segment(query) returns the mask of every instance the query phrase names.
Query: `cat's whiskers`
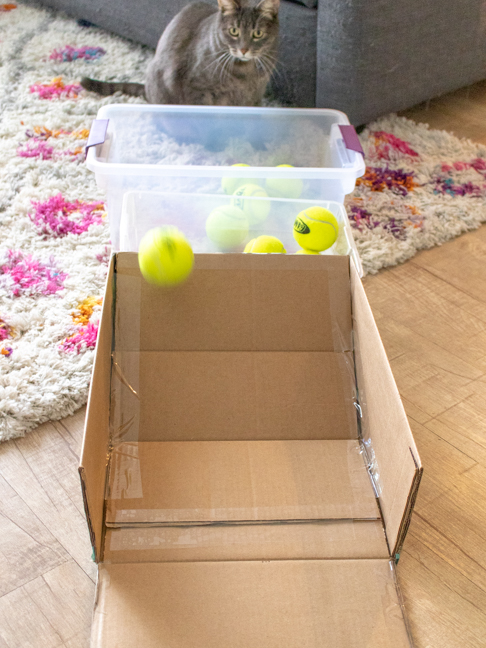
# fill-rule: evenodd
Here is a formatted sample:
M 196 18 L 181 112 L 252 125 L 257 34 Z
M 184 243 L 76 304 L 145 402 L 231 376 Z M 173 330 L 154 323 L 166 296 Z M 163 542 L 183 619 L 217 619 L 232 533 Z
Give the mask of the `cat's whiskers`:
M 266 52 L 263 55 L 264 57 L 269 63 L 272 69 L 272 74 L 276 73 L 277 74 L 285 74 L 284 67 L 285 67 L 280 59 L 276 55 Z
M 221 49 L 223 50 L 220 50 L 214 54 L 212 60 L 202 69 L 202 73 L 214 66 L 216 66 L 216 68 L 215 72 L 217 72 L 219 65 L 224 58 L 227 53 L 228 53 L 226 49 Z
M 215 68 L 211 72 L 211 78 L 215 78 L 219 71 L 219 74 L 221 78 L 221 73 L 225 66 L 230 55 L 228 51 L 225 49 L 219 51 L 215 59 L 208 65 L 204 69 L 208 69 L 212 67 Z
M 278 58 L 274 55 L 273 55 L 268 52 L 264 52 L 260 55 L 263 57 L 264 57 L 275 64 L 278 62 Z
M 217 75 L 219 70 L 219 82 L 223 83 L 225 77 L 229 72 L 230 63 L 234 63 L 233 57 L 227 49 L 219 55 L 215 61 L 211 64 L 216 66 L 212 73 L 213 78 Z
M 255 59 L 258 65 L 264 74 L 271 76 L 275 66 L 271 60 L 267 60 L 267 55 L 262 54 L 257 58 Z
M 227 57 L 222 66 L 219 79 L 222 84 L 226 75 L 230 73 L 230 68 L 232 69 L 234 66 L 235 60 L 233 56 L 232 56 L 230 52 L 227 52 Z
M 272 74 L 278 77 L 283 79 L 287 79 L 289 77 L 286 73 L 285 67 L 283 63 L 274 56 L 268 53 L 263 54 L 269 62 L 272 68 Z
M 258 70 L 261 76 L 266 77 L 268 77 L 268 71 L 265 66 L 261 60 L 259 60 L 258 63 Z
M 215 76 L 219 69 L 219 77 L 220 83 L 225 69 L 226 68 L 231 57 L 230 53 L 226 51 L 220 58 L 218 67 L 217 67 L 214 72 Z

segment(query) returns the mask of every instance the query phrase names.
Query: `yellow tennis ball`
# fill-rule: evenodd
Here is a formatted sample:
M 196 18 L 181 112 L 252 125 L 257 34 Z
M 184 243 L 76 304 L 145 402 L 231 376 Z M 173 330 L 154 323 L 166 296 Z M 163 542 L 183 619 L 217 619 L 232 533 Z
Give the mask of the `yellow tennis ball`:
M 257 225 L 265 221 L 271 209 L 271 201 L 262 199 L 269 197 L 263 188 L 258 185 L 252 184 L 244 184 L 235 191 L 231 200 L 231 204 L 243 210 L 247 217 L 250 225 Z M 248 198 L 260 198 L 263 200 L 248 200 Z
M 304 255 L 302 254 L 311 255 L 319 255 L 319 252 L 314 250 L 302 249 L 298 250 L 300 251 L 295 252 L 296 255 Z
M 250 241 L 246 246 L 243 253 L 274 253 L 285 254 L 286 251 L 282 242 L 276 237 L 266 235 L 262 235 Z
M 148 283 L 163 286 L 170 286 L 178 284 L 185 280 L 191 273 L 194 262 L 194 256 L 191 246 L 183 234 L 176 227 L 159 227 L 149 230 L 142 238 L 139 246 L 138 257 L 139 265 L 142 275 Z
M 244 212 L 236 206 L 230 205 L 223 205 L 213 210 L 210 214 L 206 222 L 206 232 L 210 240 L 222 249 L 230 249 L 238 246 L 242 244 L 248 234 L 249 226 L 248 220 Z
M 295 199 L 299 198 L 301 196 L 303 189 L 303 181 L 297 178 L 289 178 L 285 179 L 277 178 L 268 178 L 265 182 L 265 186 L 269 196 L 275 197 Z M 278 168 L 293 168 L 293 165 L 283 164 L 276 167 Z
M 228 177 L 223 177 L 221 182 L 223 190 L 226 194 L 230 195 L 234 193 L 238 187 L 244 184 L 259 184 L 257 179 L 246 178 Z M 249 167 L 250 165 L 243 163 L 239 163 L 237 164 L 233 164 L 232 167 Z
M 301 247 L 307 250 L 320 251 L 330 248 L 335 242 L 338 236 L 339 226 L 335 216 L 328 210 L 318 206 L 313 206 L 299 213 L 294 223 L 293 232 L 294 238 Z

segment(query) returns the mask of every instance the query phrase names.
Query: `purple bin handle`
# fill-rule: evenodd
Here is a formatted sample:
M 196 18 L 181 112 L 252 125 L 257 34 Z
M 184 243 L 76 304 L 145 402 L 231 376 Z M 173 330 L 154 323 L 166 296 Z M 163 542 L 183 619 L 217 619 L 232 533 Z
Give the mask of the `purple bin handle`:
M 108 119 L 95 119 L 92 123 L 87 143 L 85 149 L 86 156 L 90 147 L 102 144 L 105 142 L 109 121 Z
M 364 157 L 364 151 L 362 147 L 359 139 L 355 129 L 353 125 L 339 125 L 342 137 L 346 147 L 350 150 L 352 150 L 362 154 Z

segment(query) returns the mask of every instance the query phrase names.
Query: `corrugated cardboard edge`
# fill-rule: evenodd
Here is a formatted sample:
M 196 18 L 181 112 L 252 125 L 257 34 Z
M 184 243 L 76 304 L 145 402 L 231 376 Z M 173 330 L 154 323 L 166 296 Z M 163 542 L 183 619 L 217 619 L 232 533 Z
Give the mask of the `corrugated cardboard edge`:
M 111 362 L 111 349 L 113 338 L 113 311 L 115 300 L 115 288 L 114 284 L 116 260 L 116 255 L 111 256 L 105 285 L 102 314 L 95 353 L 95 359 L 91 379 L 81 456 L 78 470 L 80 477 L 83 500 L 95 562 L 99 562 L 102 558 L 104 509 L 104 492 L 107 475 L 106 469 L 109 451 L 109 427 L 108 420 L 105 429 L 106 447 L 104 452 L 97 457 L 88 451 L 88 443 L 100 440 L 93 432 L 89 433 L 94 415 L 92 404 L 100 396 L 96 391 L 98 381 L 100 377 L 110 385 L 110 375 L 100 376 L 102 362 Z M 103 344 L 110 347 L 110 353 L 108 359 L 99 353 L 98 347 Z M 87 465 L 93 460 L 103 465 L 98 466 L 99 470 L 97 472 L 92 464 L 93 471 L 87 470 Z M 108 401 L 106 415 L 109 420 L 109 406 L 110 390 L 109 385 L 105 396 Z M 95 488 L 100 491 L 95 495 Z
M 96 549 L 95 534 L 90 514 L 88 501 L 85 470 L 83 466 L 80 465 L 78 468 L 78 472 L 80 477 L 83 502 L 88 528 L 90 538 L 90 542 L 95 556 L 96 556 Z
M 411 448 L 409 449 L 416 466 L 416 471 L 414 480 L 412 484 L 400 528 L 396 544 L 392 555 L 397 563 L 411 522 L 413 511 L 417 497 L 419 488 L 423 473 L 423 467 L 419 465 L 415 457 Z
M 396 591 L 399 604 L 402 612 L 402 616 L 406 631 L 408 636 L 408 640 L 411 648 L 415 648 L 415 644 L 411 627 L 406 611 L 405 600 L 400 584 L 397 573 L 396 564 L 397 561 L 390 560 L 390 567 L 392 571 Z

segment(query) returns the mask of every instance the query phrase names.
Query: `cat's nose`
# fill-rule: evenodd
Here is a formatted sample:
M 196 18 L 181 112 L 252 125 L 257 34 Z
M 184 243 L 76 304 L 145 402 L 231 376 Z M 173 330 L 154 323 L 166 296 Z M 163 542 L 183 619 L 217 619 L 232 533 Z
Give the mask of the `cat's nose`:
M 241 48 L 240 50 L 242 55 L 244 55 L 248 52 L 248 48 L 245 49 Z

